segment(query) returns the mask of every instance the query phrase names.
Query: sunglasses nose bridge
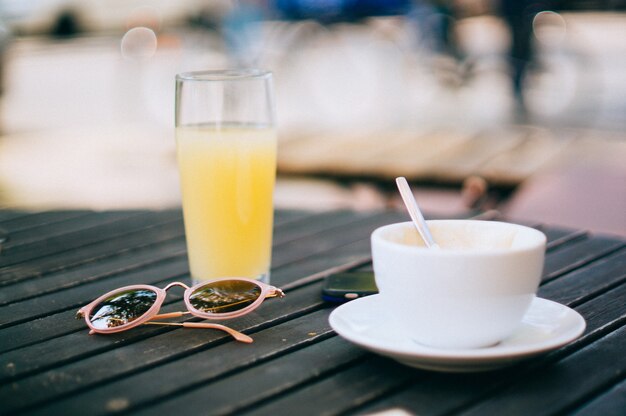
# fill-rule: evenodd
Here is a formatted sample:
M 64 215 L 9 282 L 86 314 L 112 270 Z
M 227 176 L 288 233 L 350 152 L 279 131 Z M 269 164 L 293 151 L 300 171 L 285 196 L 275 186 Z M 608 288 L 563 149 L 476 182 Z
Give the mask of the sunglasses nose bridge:
M 186 290 L 190 288 L 185 284 L 181 282 L 173 282 L 169 284 L 162 290 L 166 291 L 175 286 L 179 286 L 185 289 Z

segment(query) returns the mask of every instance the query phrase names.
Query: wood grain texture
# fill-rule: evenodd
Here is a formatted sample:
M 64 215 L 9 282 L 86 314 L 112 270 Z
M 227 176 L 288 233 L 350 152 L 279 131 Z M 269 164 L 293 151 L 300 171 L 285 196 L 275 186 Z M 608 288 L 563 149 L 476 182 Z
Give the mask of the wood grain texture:
M 596 415 L 609 416 L 623 416 L 626 405 L 626 378 L 619 383 L 610 388 L 608 391 L 602 393 L 591 401 L 583 405 L 579 408 L 572 410 L 572 415 L 581 416 L 592 416 Z
M 462 414 L 547 414 L 615 412 L 623 403 L 626 333 L 626 246 L 623 239 L 596 235 L 580 230 L 535 225 L 549 237 L 543 279 L 538 295 L 574 307 L 587 320 L 587 329 L 581 338 L 563 348 L 509 368 L 485 374 L 441 374 L 413 369 L 367 352 L 336 336 L 326 320 L 333 306 L 323 302 L 320 295 L 324 277 L 342 270 L 371 269 L 369 236 L 377 226 L 408 219 L 404 212 L 277 212 L 275 223 L 272 283 L 286 288 L 286 298 L 268 300 L 256 312 L 227 322 L 229 326 L 253 336 L 254 344 L 242 345 L 219 331 L 145 326 L 109 336 L 88 336 L 84 323 L 73 319 L 76 309 L 105 291 L 132 283 L 145 283 L 163 286 L 171 281 L 189 279 L 181 211 L 92 213 L 84 211 L 26 213 L 0 210 L 0 226 L 7 226 L 19 240 L 0 256 L 0 355 L 0 399 L 3 414 L 73 415 L 140 414 L 301 414 L 361 414 L 397 407 L 427 415 Z M 163 307 L 164 312 L 184 309 L 181 290 L 171 290 Z

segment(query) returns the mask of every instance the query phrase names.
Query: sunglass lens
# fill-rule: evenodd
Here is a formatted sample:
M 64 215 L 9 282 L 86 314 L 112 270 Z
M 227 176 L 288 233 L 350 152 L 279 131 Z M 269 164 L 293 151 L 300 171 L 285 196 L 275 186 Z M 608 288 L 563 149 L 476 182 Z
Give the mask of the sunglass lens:
M 146 313 L 155 302 L 157 298 L 156 292 L 148 289 L 135 289 L 115 293 L 95 306 L 92 310 L 89 320 L 94 327 L 98 329 L 104 329 L 116 327 L 132 322 Z
M 261 294 L 261 288 L 253 282 L 241 280 L 223 280 L 209 283 L 193 291 L 189 299 L 192 307 L 200 311 L 217 314 L 238 311 L 245 308 L 258 299 Z

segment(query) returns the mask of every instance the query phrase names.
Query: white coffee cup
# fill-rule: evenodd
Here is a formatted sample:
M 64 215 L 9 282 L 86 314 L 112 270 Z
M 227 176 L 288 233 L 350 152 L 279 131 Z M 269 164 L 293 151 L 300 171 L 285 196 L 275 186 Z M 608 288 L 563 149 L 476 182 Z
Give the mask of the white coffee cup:
M 382 308 L 409 337 L 420 344 L 440 348 L 465 349 L 491 346 L 510 336 L 520 323 L 537 291 L 543 268 L 546 238 L 540 231 L 520 225 L 498 222 L 467 220 L 436 220 L 427 222 L 440 249 L 427 248 L 411 222 L 398 223 L 380 227 L 373 232 L 371 238 L 374 271 Z

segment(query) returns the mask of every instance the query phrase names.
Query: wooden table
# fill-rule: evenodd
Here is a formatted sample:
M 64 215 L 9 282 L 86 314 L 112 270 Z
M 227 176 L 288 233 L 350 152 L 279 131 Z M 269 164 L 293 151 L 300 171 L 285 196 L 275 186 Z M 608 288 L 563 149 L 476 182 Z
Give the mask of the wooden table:
M 571 345 L 507 369 L 481 374 L 446 374 L 416 370 L 367 352 L 338 337 L 330 328 L 327 317 L 333 309 L 319 298 L 324 277 L 337 271 L 369 267 L 369 235 L 376 226 L 407 219 L 404 213 L 387 212 L 371 213 L 333 212 L 326 213 L 276 212 L 272 283 L 286 290 L 286 298 L 268 300 L 255 312 L 229 322 L 230 326 L 253 336 L 254 344 L 237 343 L 220 331 L 144 326 L 114 335 L 88 335 L 84 322 L 73 318 L 77 309 L 105 292 L 124 285 L 143 283 L 164 287 L 170 281 L 189 279 L 181 215 L 178 210 L 101 212 L 63 211 L 30 213 L 0 210 L 0 227 L 10 233 L 0 257 L 0 414 L 89 415 L 120 413 L 169 415 L 174 414 L 228 414 L 309 415 L 374 412 L 397 407 L 419 415 L 465 414 L 514 415 L 570 414 L 591 415 L 623 414 L 626 407 L 626 243 L 622 238 L 592 235 L 583 231 L 536 225 L 549 236 L 544 279 L 538 295 L 571 306 L 587 319 L 587 331 Z M 181 310 L 182 289 L 170 290 L 164 311 Z

